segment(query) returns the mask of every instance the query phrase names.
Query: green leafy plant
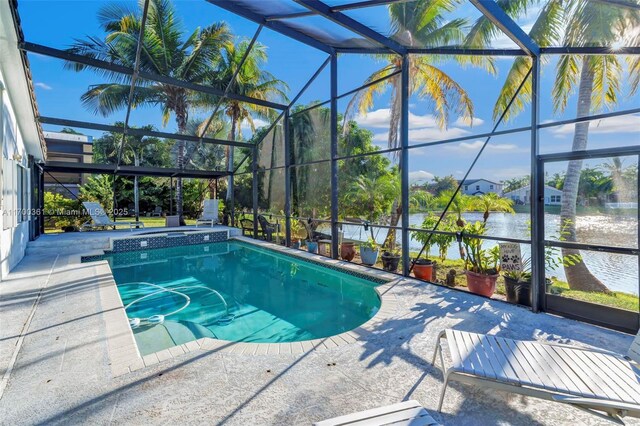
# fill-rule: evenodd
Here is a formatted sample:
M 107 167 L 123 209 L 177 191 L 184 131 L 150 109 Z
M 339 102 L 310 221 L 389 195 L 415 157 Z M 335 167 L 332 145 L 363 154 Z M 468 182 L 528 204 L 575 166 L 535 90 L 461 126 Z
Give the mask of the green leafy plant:
M 383 255 L 388 256 L 392 256 L 396 257 L 401 255 L 401 251 L 399 248 L 395 247 L 393 248 L 385 248 L 383 254 Z
M 429 238 L 429 234 L 424 232 L 415 231 L 411 234 L 413 239 L 420 242 L 424 245 L 428 242 L 428 246 L 425 247 L 427 255 L 429 258 L 431 249 L 434 245 L 438 247 L 438 255 L 441 261 L 445 260 L 448 251 L 455 241 L 455 235 L 449 234 L 432 234 L 430 241 Z M 438 227 L 438 231 L 457 232 L 454 216 L 448 214 L 443 220 Z M 438 217 L 434 215 L 429 215 L 424 218 L 421 228 L 427 230 L 433 230 L 437 223 Z
M 371 237 L 367 239 L 367 241 L 361 243 L 361 248 L 369 249 L 369 250 L 373 251 L 377 250 L 379 246 L 377 242 L 372 238 Z
M 572 266 L 582 261 L 582 257 L 578 254 L 562 256 L 560 248 L 556 247 L 545 247 L 544 253 L 545 267 L 546 271 L 558 269 L 561 266 Z M 522 271 L 504 271 L 505 276 L 518 281 L 531 282 L 531 256 L 522 258 Z M 560 231 L 559 235 L 551 235 L 549 239 L 561 241 L 565 241 L 569 231 L 564 226 Z M 528 225 L 530 236 L 531 227 L 529 221 Z
M 291 220 L 290 222 L 291 236 L 292 239 L 298 240 L 302 239 L 303 235 L 304 228 L 302 224 L 301 224 L 299 220 Z
M 476 237 L 466 236 L 466 234 L 476 235 L 480 236 L 485 234 L 486 230 L 484 223 L 478 221 L 473 224 L 469 223 L 465 225 L 462 240 L 466 252 L 465 259 L 465 269 L 469 271 L 485 275 L 496 275 L 499 271 L 499 247 L 495 246 L 489 250 L 482 247 L 483 243 L 483 239 Z

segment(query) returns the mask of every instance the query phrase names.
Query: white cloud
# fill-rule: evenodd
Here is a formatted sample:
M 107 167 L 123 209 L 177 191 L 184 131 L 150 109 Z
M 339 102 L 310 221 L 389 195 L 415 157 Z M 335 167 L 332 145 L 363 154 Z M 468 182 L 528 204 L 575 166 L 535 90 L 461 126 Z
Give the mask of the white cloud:
M 265 120 L 258 118 L 254 118 L 253 121 L 254 125 L 256 129 L 270 125 L 271 123 Z M 247 121 L 243 121 L 241 127 L 242 130 L 247 132 L 251 132 L 251 128 L 248 122 Z
M 391 117 L 391 108 L 383 108 L 381 109 L 374 110 L 362 115 L 358 115 L 354 120 L 361 126 L 371 128 L 389 128 Z M 409 112 L 409 128 L 428 127 L 432 127 L 437 126 L 437 122 L 434 116 L 429 114 L 420 116 Z
M 419 115 L 409 112 L 409 139 L 411 143 L 417 143 L 437 141 L 460 137 L 471 133 L 462 127 L 470 127 L 470 121 L 459 117 L 452 125 L 446 129 L 441 129 L 435 116 L 431 114 Z M 364 115 L 359 115 L 354 120 L 361 126 L 374 129 L 385 129 L 389 128 L 391 110 L 388 108 L 382 108 L 370 112 Z M 381 132 L 374 134 L 373 139 L 374 143 L 386 143 L 388 139 L 388 132 Z M 472 123 L 475 126 L 482 125 L 485 121 L 479 118 L 474 118 Z
M 33 85 L 39 88 L 41 88 L 45 90 L 52 90 L 52 87 L 42 82 L 37 82 Z
M 484 120 L 475 117 L 472 119 L 460 117 L 454 122 L 454 125 L 462 127 L 469 127 L 482 125 L 484 122 Z
M 589 127 L 589 132 L 593 134 L 629 133 L 638 133 L 640 130 L 640 114 L 633 115 L 626 115 L 593 121 Z M 573 135 L 575 130 L 575 124 L 566 124 L 564 125 L 550 128 L 550 132 L 557 137 L 563 137 L 569 135 Z
M 450 128 L 446 130 L 442 130 L 438 128 L 423 128 L 413 129 L 409 131 L 409 139 L 410 143 L 415 143 L 430 142 L 455 138 L 463 136 L 469 133 L 468 131 L 458 128 Z M 373 141 L 376 142 L 386 142 L 388 139 L 388 132 L 374 134 Z
M 432 173 L 422 170 L 417 170 L 419 171 L 413 171 L 409 172 L 409 181 L 411 184 L 416 183 L 421 183 L 425 182 L 430 181 L 435 177 Z
M 461 152 L 478 152 L 484 143 L 484 141 L 478 140 L 473 142 L 462 142 L 458 144 L 451 144 L 445 145 L 445 148 L 449 150 Z M 492 144 L 490 141 L 485 150 L 485 151 L 502 152 L 515 151 L 518 147 L 514 144 Z

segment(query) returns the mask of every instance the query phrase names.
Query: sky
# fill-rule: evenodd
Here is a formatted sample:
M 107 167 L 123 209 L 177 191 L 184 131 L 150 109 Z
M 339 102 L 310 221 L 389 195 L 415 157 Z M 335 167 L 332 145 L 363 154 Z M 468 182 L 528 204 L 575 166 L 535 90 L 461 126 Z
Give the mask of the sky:
M 410 100 L 409 137 L 411 145 L 490 132 L 493 127 L 493 106 L 512 63 L 512 58 L 498 58 L 495 62 L 497 72 L 494 76 L 481 69 L 457 64 L 454 60 L 444 58 L 436 65 L 459 84 L 469 95 L 474 107 L 474 122 L 465 121 L 453 113 L 445 129 L 439 128 L 433 114 L 433 105 L 429 100 L 414 94 Z M 61 49 L 68 48 L 75 40 L 93 36 L 103 36 L 96 17 L 98 11 L 107 1 L 72 0 L 66 1 L 20 0 L 19 9 L 26 40 Z M 40 115 L 109 124 L 125 119 L 125 109 L 108 117 L 96 115 L 81 105 L 80 96 L 90 85 L 104 82 L 100 76 L 89 71 L 79 73 L 64 69 L 62 61 L 29 53 Z M 324 53 L 265 28 L 257 41 L 267 46 L 268 58 L 266 69 L 289 85 L 289 99 L 294 97 L 328 56 Z M 425 182 L 436 176 L 452 175 L 457 178 L 463 178 L 485 139 L 479 138 L 448 144 L 410 150 L 410 177 L 413 183 Z M 530 131 L 493 137 L 469 177 L 499 181 L 530 174 Z M 186 33 L 218 21 L 226 21 L 238 39 L 251 39 L 258 25 L 201 0 L 176 0 L 175 5 Z M 607 119 L 592 123 L 589 142 L 591 149 L 640 144 L 640 114 Z M 361 55 L 341 55 L 338 62 L 339 94 L 360 86 L 374 71 L 384 66 L 383 60 Z M 355 114 L 354 118 L 361 126 L 373 131 L 373 142 L 381 148 L 386 148 L 389 123 L 390 89 L 376 97 L 372 109 L 366 114 Z M 565 111 L 554 113 L 551 94 L 557 58 L 552 58 L 542 67 L 542 82 L 541 123 L 574 118 L 576 97 L 571 98 Z M 573 125 L 540 130 L 540 153 L 568 151 L 572 148 Z M 386 5 L 345 12 L 387 36 L 390 32 Z M 162 131 L 175 132 L 176 128 L 173 118 L 164 126 L 157 108 L 145 107 L 132 110 L 130 124 L 136 126 L 152 124 Z M 329 99 L 329 67 L 301 97 L 300 104 Z M 497 130 L 529 126 L 531 110 L 527 107 L 512 120 L 499 125 Z M 624 94 L 615 110 L 620 110 L 640 107 L 640 93 L 632 97 Z M 313 25 L 316 31 L 332 34 L 345 34 L 329 24 L 319 23 L 316 18 L 299 21 Z M 481 14 L 469 4 L 447 18 L 465 17 L 472 21 Z M 539 10 L 533 9 L 516 21 L 526 30 L 530 29 Z M 515 48 L 512 41 L 502 34 L 494 40 L 492 47 Z M 551 174 L 566 168 L 566 163 L 547 165 L 547 172 Z M 338 109 L 344 114 L 350 97 L 339 100 Z M 328 5 L 341 4 L 343 0 L 328 0 Z M 621 92 L 628 92 L 628 84 L 623 80 Z M 251 137 L 251 131 L 245 125 L 244 136 Z M 44 130 L 58 130 L 56 126 L 45 126 Z M 100 132 L 86 131 L 90 135 L 98 137 Z M 264 120 L 255 120 L 258 125 L 266 125 Z M 192 115 L 205 117 L 203 113 Z

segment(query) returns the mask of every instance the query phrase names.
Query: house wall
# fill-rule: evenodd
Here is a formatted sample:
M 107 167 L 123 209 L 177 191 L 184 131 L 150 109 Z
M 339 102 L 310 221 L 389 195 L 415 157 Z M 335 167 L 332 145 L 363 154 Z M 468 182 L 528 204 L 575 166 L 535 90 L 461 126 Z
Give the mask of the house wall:
M 544 194 L 544 205 L 561 205 L 562 191 L 556 189 L 545 185 Z M 510 192 L 504 194 L 504 197 L 511 199 L 515 201 L 521 201 L 525 204 L 530 204 L 530 192 L 529 185 Z
M 502 185 L 482 180 L 480 180 L 471 184 L 464 184 L 462 188 L 463 193 L 469 195 L 473 195 L 479 192 L 486 194 L 491 192 L 496 194 L 501 195 L 502 191 Z
M 0 232 L 0 280 L 5 278 L 10 270 L 17 265 L 24 255 L 29 237 L 29 216 L 21 214 L 27 212 L 30 208 L 30 201 L 31 187 L 27 153 L 21 131 L 16 118 L 13 98 L 6 89 L 0 89 L 0 140 L 2 149 L 0 175 L 1 194 L 0 203 L 0 208 L 2 212 L 2 228 Z M 6 87 L 4 76 L 0 70 L 0 87 Z

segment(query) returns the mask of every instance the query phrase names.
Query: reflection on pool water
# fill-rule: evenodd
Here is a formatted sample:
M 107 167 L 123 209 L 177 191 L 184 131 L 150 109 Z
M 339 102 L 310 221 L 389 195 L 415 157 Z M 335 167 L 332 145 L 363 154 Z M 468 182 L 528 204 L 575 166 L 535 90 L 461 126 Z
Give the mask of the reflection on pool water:
M 380 306 L 380 300 L 375 290 L 376 283 L 242 242 L 227 242 L 202 245 L 113 254 L 108 258 L 140 350 L 143 355 L 203 337 L 246 342 L 290 342 L 326 337 L 356 328 L 374 316 Z

